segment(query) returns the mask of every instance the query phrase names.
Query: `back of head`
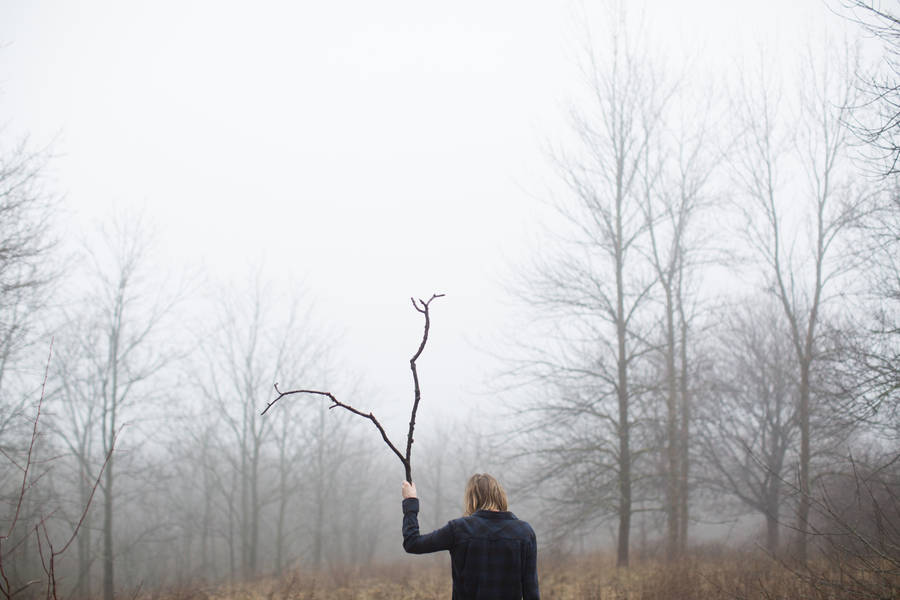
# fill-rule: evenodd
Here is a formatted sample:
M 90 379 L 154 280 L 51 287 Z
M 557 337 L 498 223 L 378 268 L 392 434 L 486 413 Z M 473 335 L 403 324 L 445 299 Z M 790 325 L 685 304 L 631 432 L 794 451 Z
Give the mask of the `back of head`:
M 505 491 L 496 479 L 487 473 L 471 475 L 466 486 L 465 495 L 465 516 L 469 516 L 479 510 L 502 511 L 508 511 L 508 501 Z

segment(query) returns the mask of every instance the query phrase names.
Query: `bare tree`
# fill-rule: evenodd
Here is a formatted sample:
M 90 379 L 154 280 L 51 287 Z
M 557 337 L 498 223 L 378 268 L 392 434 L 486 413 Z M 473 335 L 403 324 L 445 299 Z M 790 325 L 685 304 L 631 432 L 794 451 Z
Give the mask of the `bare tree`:
M 107 455 L 84 503 L 79 508 L 78 514 L 70 530 L 65 532 L 62 538 L 51 533 L 49 526 L 55 509 L 42 505 L 34 522 L 26 522 L 25 508 L 30 496 L 35 496 L 38 487 L 49 471 L 49 461 L 39 459 L 39 450 L 42 434 L 46 387 L 53 347 L 52 341 L 39 397 L 35 406 L 31 432 L 28 443 L 19 460 L 15 460 L 7 454 L 3 454 L 19 472 L 20 483 L 15 499 L 13 512 L 0 533 L 0 597 L 9 600 L 24 593 L 32 597 L 38 597 L 32 590 L 42 587 L 39 593 L 49 600 L 58 598 L 57 576 L 59 560 L 67 551 L 83 526 L 102 474 L 112 455 L 112 448 Z M 32 538 L 36 543 L 33 547 L 41 572 L 39 576 L 23 579 L 13 574 L 9 564 L 11 559 L 29 559 L 22 556 L 29 548 L 26 542 Z
M 204 334 L 200 344 L 206 374 L 197 383 L 212 412 L 221 421 L 221 434 L 231 441 L 223 454 L 228 466 L 226 477 L 233 480 L 236 497 L 227 492 L 231 516 L 238 528 L 229 532 L 229 545 L 239 544 L 239 567 L 245 578 L 258 574 L 261 562 L 261 534 L 264 523 L 264 506 L 273 501 L 277 503 L 277 522 L 282 525 L 296 481 L 291 481 L 291 471 L 312 458 L 310 449 L 302 444 L 303 434 L 293 435 L 275 420 L 262 418 L 258 411 L 274 379 L 301 377 L 318 382 L 323 377 L 328 347 L 326 341 L 319 338 L 298 297 L 286 299 L 287 312 L 279 313 L 276 291 L 264 283 L 258 272 L 248 290 L 224 291 L 218 295 L 215 321 Z M 275 539 L 278 568 L 284 566 L 285 539 L 280 524 Z M 265 470 L 273 463 L 277 474 L 274 491 L 268 487 Z M 290 425 L 300 425 L 299 414 L 293 411 L 284 415 Z
M 218 475 L 215 464 L 219 450 L 216 446 L 215 422 L 204 418 L 203 414 L 187 414 L 173 424 L 173 437 L 167 440 L 165 468 L 162 474 L 157 474 L 161 495 L 152 499 L 162 513 L 168 517 L 159 520 L 159 527 L 170 535 L 165 542 L 167 559 L 155 561 L 157 567 L 167 571 L 176 586 L 186 586 L 204 578 L 215 577 L 214 559 L 216 539 L 214 503 L 217 493 L 213 479 Z M 169 506 L 177 506 L 179 510 L 170 510 Z
M 180 289 L 172 290 L 149 277 L 149 241 L 139 218 L 120 218 L 100 230 L 100 242 L 86 248 L 86 287 L 78 291 L 80 299 L 70 310 L 68 327 L 59 340 L 63 349 L 54 368 L 61 382 L 50 398 L 60 409 L 54 427 L 75 459 L 80 479 L 92 480 L 104 458 L 108 456 L 101 486 L 103 502 L 102 525 L 102 584 L 104 600 L 112 600 L 115 593 L 114 519 L 116 512 L 118 462 L 112 454 L 114 441 L 130 415 L 136 416 L 136 407 L 141 402 L 145 411 L 147 404 L 162 387 L 158 377 L 177 355 L 171 344 L 164 341 L 162 328 L 182 294 Z M 82 567 L 87 568 L 91 560 L 83 554 Z M 89 548 L 79 547 L 79 554 L 90 552 Z
M 56 244 L 51 231 L 51 215 L 57 203 L 44 189 L 43 176 L 49 158 L 45 151 L 35 152 L 29 149 L 26 139 L 11 148 L 0 147 L 0 441 L 0 449 L 11 450 L 12 428 L 17 423 L 21 425 L 26 411 L 26 395 L 14 385 L 19 360 L 24 350 L 33 340 L 33 330 L 41 308 L 46 306 L 50 284 L 57 278 L 58 273 L 52 265 L 51 254 Z
M 299 417 L 299 411 L 290 411 L 295 414 L 284 415 L 279 427 L 275 428 L 274 439 L 277 450 L 277 487 L 275 495 L 277 510 L 275 525 L 275 574 L 281 574 L 287 563 L 287 541 L 291 532 L 288 527 L 288 512 L 291 507 L 291 500 L 297 497 L 304 484 L 302 476 L 297 476 L 301 470 L 297 467 L 308 462 L 309 446 L 296 436 L 296 431 L 304 428 Z
M 689 493 L 690 393 L 688 349 L 692 326 L 692 303 L 696 290 L 690 287 L 691 276 L 702 261 L 703 240 L 699 232 L 698 221 L 711 206 L 710 181 L 713 172 L 709 129 L 713 95 L 707 94 L 706 101 L 696 103 L 702 109 L 696 114 L 686 114 L 682 105 L 681 116 L 654 139 L 654 145 L 665 150 L 654 154 L 652 163 L 648 152 L 642 175 L 642 203 L 648 235 L 648 249 L 646 253 L 655 272 L 660 293 L 662 341 L 658 345 L 663 364 L 662 393 L 665 399 L 665 466 L 663 474 L 665 493 L 664 509 L 667 523 L 666 552 L 670 561 L 685 550 L 687 539 Z M 675 98 L 684 100 L 681 104 L 695 104 L 686 98 Z M 682 88 L 680 97 L 688 93 Z
M 31 524 L 46 507 L 48 499 L 40 488 L 22 496 L 19 484 L 19 467 L 25 460 L 26 452 L 34 443 L 28 443 L 33 430 L 34 414 L 32 408 L 35 374 L 26 360 L 29 348 L 38 337 L 37 325 L 41 322 L 57 272 L 53 262 L 54 241 L 51 229 L 51 215 L 56 203 L 44 189 L 43 182 L 48 156 L 46 152 L 33 152 L 26 141 L 11 146 L 0 145 L 0 457 L 8 468 L 0 469 L 0 519 L 18 521 L 20 533 L 24 523 Z M 19 550 L 35 567 L 37 556 L 28 546 L 34 543 L 33 536 L 25 536 Z M 40 463 L 37 456 L 27 451 L 29 457 Z M 33 468 L 28 475 L 33 476 L 37 469 Z
M 851 76 L 854 71 L 854 53 L 846 47 L 842 54 L 824 59 L 809 51 L 802 67 L 795 105 L 783 101 L 781 87 L 762 73 L 756 80 L 745 79 L 735 103 L 735 116 L 742 129 L 739 146 L 731 153 L 733 172 L 742 194 L 740 208 L 745 218 L 747 239 L 763 264 L 767 287 L 781 305 L 786 327 L 790 334 L 798 371 L 797 418 L 800 433 L 798 531 L 798 558 L 805 562 L 810 495 L 812 378 L 819 351 L 823 313 L 834 299 L 835 287 L 852 264 L 846 259 L 853 254 L 839 248 L 857 217 L 864 195 L 855 187 L 848 168 L 850 133 L 846 126 L 847 108 L 854 103 L 855 90 Z M 803 185 L 790 186 L 780 177 L 793 166 L 806 176 Z M 783 113 L 793 106 L 794 115 Z
M 833 465 L 830 473 L 819 482 L 819 493 L 811 501 L 810 538 L 819 551 L 819 559 L 801 568 L 788 567 L 789 571 L 819 597 L 839 596 L 847 598 L 873 600 L 896 597 L 900 592 L 900 496 L 900 479 L 897 467 L 900 463 L 895 447 L 887 451 L 868 451 L 868 460 L 860 460 L 851 456 Z
M 100 342 L 100 331 L 89 324 L 70 319 L 59 333 L 61 338 L 75 342 L 60 345 L 53 365 L 55 388 L 51 393 L 50 404 L 55 410 L 50 425 L 73 462 L 71 469 L 79 505 L 83 505 L 91 492 L 91 483 L 99 472 L 101 451 L 98 433 L 102 404 L 96 400 L 101 396 L 100 383 L 96 378 L 90 355 L 84 353 L 84 349 L 97 347 Z M 91 570 L 96 558 L 93 541 L 93 513 L 89 511 L 84 514 L 82 531 L 76 539 L 78 567 L 74 591 L 80 597 L 91 596 Z
M 657 277 L 645 254 L 649 224 L 644 209 L 642 179 L 659 159 L 652 141 L 661 138 L 665 108 L 674 89 L 646 55 L 646 37 L 628 33 L 624 14 L 610 14 L 612 25 L 601 48 L 588 43 L 582 68 L 586 94 L 585 103 L 572 112 L 572 126 L 578 145 L 553 157 L 569 194 L 555 204 L 565 229 L 557 249 L 538 258 L 516 293 L 539 317 L 531 322 L 542 338 L 519 363 L 512 374 L 542 384 L 527 412 L 531 415 L 526 446 L 535 449 L 532 459 L 538 467 L 532 483 L 566 480 L 577 494 L 568 510 L 570 524 L 613 517 L 617 518 L 617 564 L 627 566 L 638 459 L 647 451 L 634 428 L 642 418 L 638 404 L 641 393 L 639 360 L 651 349 L 647 339 L 647 302 Z
M 309 506 L 311 519 L 307 526 L 311 543 L 307 550 L 315 567 L 321 567 L 325 561 L 328 530 L 326 516 L 330 507 L 330 491 L 337 488 L 341 465 L 347 458 L 348 453 L 346 432 L 343 434 L 337 429 L 339 425 L 347 425 L 335 419 L 329 419 L 328 409 L 322 404 L 312 410 L 313 418 L 308 421 L 308 429 L 305 441 L 310 454 L 304 473 L 308 481 L 313 483 L 307 491 L 306 505 Z
M 855 299 L 863 310 L 856 310 L 846 316 L 848 325 L 843 328 L 839 350 L 828 367 L 852 401 L 849 407 L 855 417 L 878 429 L 893 429 L 900 420 L 900 411 L 895 400 L 900 384 L 900 193 L 895 185 L 872 197 L 871 208 L 858 224 L 856 242 L 865 258 L 858 272 L 865 284 L 862 292 Z
M 778 551 L 783 506 L 788 491 L 785 482 L 796 454 L 793 450 L 798 436 L 796 359 L 790 338 L 782 325 L 781 307 L 767 299 L 761 301 L 750 297 L 727 318 L 712 353 L 717 358 L 706 377 L 705 398 L 698 406 L 697 422 L 701 454 L 706 471 L 700 478 L 717 497 L 724 493 L 736 499 L 745 507 L 762 515 L 766 524 L 766 550 L 773 555 Z
M 868 0 L 845 0 L 842 4 L 849 9 L 848 17 L 883 44 L 883 58 L 869 74 L 858 68 L 859 97 L 849 108 L 849 120 L 851 128 L 873 152 L 874 171 L 886 179 L 886 186 L 881 195 L 873 197 L 872 209 L 861 224 L 861 246 L 866 248 L 868 273 L 871 277 L 870 281 L 874 307 L 867 319 L 857 320 L 856 330 L 863 333 L 849 341 L 856 397 L 864 401 L 858 404 L 869 415 L 893 403 L 887 402 L 900 386 L 900 320 L 896 316 L 896 308 L 900 299 L 900 263 L 897 258 L 900 247 L 900 193 L 896 181 L 900 156 L 900 137 L 897 132 L 900 121 L 900 16 L 896 10 Z

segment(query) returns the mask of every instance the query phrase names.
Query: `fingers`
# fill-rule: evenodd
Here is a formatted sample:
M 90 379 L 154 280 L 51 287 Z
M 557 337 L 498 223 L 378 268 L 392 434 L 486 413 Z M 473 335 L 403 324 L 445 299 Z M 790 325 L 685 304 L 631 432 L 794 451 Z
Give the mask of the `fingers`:
M 404 481 L 401 486 L 401 492 L 404 499 L 417 497 L 415 484 L 407 481 Z

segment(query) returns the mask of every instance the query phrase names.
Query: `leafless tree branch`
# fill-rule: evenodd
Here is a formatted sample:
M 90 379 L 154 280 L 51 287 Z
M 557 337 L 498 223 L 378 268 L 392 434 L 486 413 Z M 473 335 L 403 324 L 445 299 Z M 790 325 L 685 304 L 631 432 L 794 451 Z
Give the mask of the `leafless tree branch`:
M 434 294 L 427 300 L 410 298 L 413 308 L 424 316 L 424 329 L 421 341 L 415 353 L 410 360 L 410 368 L 412 373 L 414 385 L 414 399 L 409 424 L 405 454 L 401 453 L 391 440 L 381 424 L 372 412 L 366 413 L 338 400 L 332 393 L 326 391 L 302 389 L 281 392 L 277 383 L 273 384 L 277 395 L 265 408 L 261 414 L 265 415 L 272 406 L 281 399 L 286 396 L 298 394 L 307 394 L 323 396 L 329 398 L 332 403 L 329 409 L 339 407 L 371 421 L 381 435 L 383 440 L 390 449 L 400 460 L 404 467 L 406 480 L 411 482 L 411 452 L 417 412 L 421 398 L 421 394 L 416 362 L 423 352 L 427 342 L 430 328 L 430 305 L 435 299 L 443 297 L 445 294 Z

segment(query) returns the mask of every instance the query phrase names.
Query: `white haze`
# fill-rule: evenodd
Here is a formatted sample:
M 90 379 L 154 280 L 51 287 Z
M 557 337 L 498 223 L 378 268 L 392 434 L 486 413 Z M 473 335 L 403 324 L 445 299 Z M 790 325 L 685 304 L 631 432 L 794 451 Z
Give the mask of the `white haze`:
M 579 85 L 576 64 L 585 18 L 594 32 L 603 32 L 598 9 L 569 2 L 512 1 L 439 3 L 406 1 L 256 2 L 11 1 L 0 7 L 0 113 L 8 135 L 30 134 L 33 145 L 51 147 L 53 185 L 66 199 L 65 238 L 73 240 L 116 208 L 141 207 L 157 229 L 165 268 L 205 269 L 213 280 L 244 281 L 256 265 L 283 286 L 305 289 L 325 330 L 340 332 L 340 354 L 347 372 L 362 379 L 399 437 L 411 393 L 407 361 L 419 339 L 421 322 L 406 298 L 440 292 L 448 296 L 434 305 L 432 339 L 421 365 L 424 394 L 422 426 L 444 415 L 494 404 L 482 391 L 497 364 L 481 351 L 504 326 L 509 307 L 502 284 L 510 268 L 533 252 L 545 197 L 557 186 L 543 147 L 566 138 L 566 110 Z M 826 22 L 834 29 L 846 26 L 818 0 L 791 2 L 664 2 L 646 2 L 646 21 L 672 57 L 691 57 L 723 81 L 740 56 L 751 61 L 758 45 L 793 51 Z

